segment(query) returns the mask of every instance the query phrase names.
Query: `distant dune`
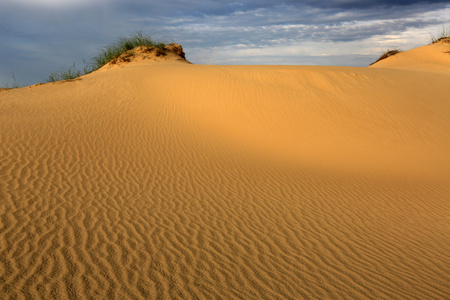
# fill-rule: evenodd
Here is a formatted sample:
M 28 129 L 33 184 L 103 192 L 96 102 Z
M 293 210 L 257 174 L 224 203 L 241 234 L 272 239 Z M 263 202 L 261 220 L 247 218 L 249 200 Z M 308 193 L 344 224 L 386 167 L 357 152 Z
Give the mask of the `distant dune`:
M 371 66 L 377 68 L 392 68 L 396 69 L 438 72 L 442 72 L 447 75 L 450 71 L 450 38 L 446 38 L 434 44 L 424 46 L 404 52 L 401 52 L 387 59 L 382 60 Z
M 221 66 L 188 64 L 177 49 L 167 55 L 138 51 L 79 79 L 0 91 L 0 299 L 450 299 L 450 281 L 450 43 L 441 42 L 397 54 L 368 67 L 270 66 Z

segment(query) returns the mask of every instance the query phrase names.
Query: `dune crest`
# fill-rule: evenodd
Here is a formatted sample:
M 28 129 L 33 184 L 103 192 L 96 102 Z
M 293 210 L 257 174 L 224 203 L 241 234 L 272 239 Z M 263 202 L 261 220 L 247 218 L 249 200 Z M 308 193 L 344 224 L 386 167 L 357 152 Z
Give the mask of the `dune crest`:
M 412 59 L 407 61 L 412 70 L 394 67 L 393 57 L 370 68 L 297 66 L 217 66 L 185 64 L 175 48 L 166 55 L 157 56 L 157 50 L 137 49 L 128 63 L 126 53 L 114 64 L 75 80 L 0 92 L 0 299 L 7 299 L 311 299 L 446 299 L 450 293 L 450 185 L 450 129 L 448 87 L 450 72 L 425 70 L 421 61 L 415 68 Z M 433 45 L 419 50 L 441 57 L 436 49 L 445 45 Z
M 145 60 L 156 62 L 180 62 L 191 63 L 186 60 L 184 51 L 181 45 L 172 43 L 162 48 L 154 46 L 140 46 L 130 50 L 128 50 L 112 60 L 100 69 L 98 70 L 105 70 L 109 69 L 113 67 L 121 67 L 129 63 L 133 62 L 137 62 Z
M 379 61 L 369 67 L 380 68 L 389 68 L 424 71 L 435 72 L 442 72 L 446 73 L 450 72 L 450 38 L 444 38 L 435 43 L 410 50 L 401 52 Z

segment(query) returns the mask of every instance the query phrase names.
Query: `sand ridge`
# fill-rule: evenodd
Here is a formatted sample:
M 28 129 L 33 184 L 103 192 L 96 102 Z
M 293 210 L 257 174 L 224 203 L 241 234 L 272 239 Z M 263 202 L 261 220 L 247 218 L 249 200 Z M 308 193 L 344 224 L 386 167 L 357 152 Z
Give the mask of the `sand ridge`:
M 146 59 L 92 73 L 79 80 L 34 86 L 0 93 L 0 294 L 1 298 L 169 299 L 447 299 L 449 294 L 450 266 L 450 210 L 449 161 L 450 138 L 449 103 L 446 89 L 450 73 L 387 68 L 288 66 L 225 66 L 193 65 L 174 61 L 158 62 Z
M 96 72 L 107 70 L 113 68 L 115 68 L 133 65 L 134 63 L 143 61 L 144 60 L 149 60 L 152 62 L 181 62 L 190 64 L 190 62 L 186 59 L 184 50 L 181 45 L 172 43 L 164 47 L 150 46 L 139 46 L 133 49 L 128 50 L 124 52 L 120 55 L 114 58 L 109 62 L 98 70 Z
M 399 53 L 382 60 L 372 65 L 371 67 L 378 68 L 391 68 L 409 70 L 417 70 L 421 72 L 442 72 L 447 75 L 450 70 L 450 38 L 445 38 L 435 43 Z

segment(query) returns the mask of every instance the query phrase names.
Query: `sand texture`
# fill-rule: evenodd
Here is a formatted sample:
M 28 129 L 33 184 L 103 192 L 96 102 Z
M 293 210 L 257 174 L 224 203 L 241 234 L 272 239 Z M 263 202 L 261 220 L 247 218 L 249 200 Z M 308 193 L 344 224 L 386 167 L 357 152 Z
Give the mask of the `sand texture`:
M 401 68 L 395 55 L 368 68 L 300 66 L 227 66 L 195 65 L 169 60 L 158 62 L 147 60 L 132 61 L 103 69 L 75 80 L 0 91 L 0 299 L 450 299 L 450 61 L 450 44 L 436 44 L 402 53 Z M 432 63 L 420 61 L 420 56 L 432 56 Z

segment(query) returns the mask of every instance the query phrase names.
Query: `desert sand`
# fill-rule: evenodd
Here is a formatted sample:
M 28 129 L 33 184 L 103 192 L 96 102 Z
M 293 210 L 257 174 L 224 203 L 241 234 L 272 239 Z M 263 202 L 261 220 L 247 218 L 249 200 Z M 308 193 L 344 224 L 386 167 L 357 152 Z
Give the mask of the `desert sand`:
M 151 58 L 133 57 L 74 80 L 0 91 L 0 299 L 450 299 L 450 52 L 450 43 L 441 42 L 397 54 L 368 67 L 282 66 L 231 66 L 195 65 L 173 56 Z

